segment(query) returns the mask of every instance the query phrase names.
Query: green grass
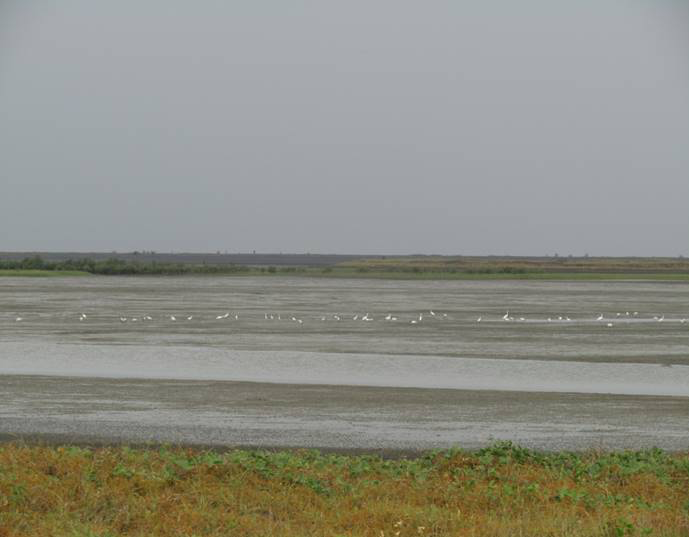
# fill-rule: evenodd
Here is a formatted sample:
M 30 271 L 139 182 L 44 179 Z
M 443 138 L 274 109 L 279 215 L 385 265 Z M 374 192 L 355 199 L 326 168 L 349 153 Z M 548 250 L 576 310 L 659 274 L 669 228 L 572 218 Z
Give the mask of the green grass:
M 312 450 L 275 452 L 238 450 L 225 453 L 178 448 L 147 449 L 115 448 L 86 449 L 74 446 L 45 447 L 16 444 L 0 445 L 0 537 L 69 536 L 81 537 L 132 536 L 351 536 L 390 537 L 447 536 L 500 537 L 504 536 L 623 537 L 639 536 L 682 537 L 689 535 L 689 454 L 670 454 L 656 449 L 634 452 L 540 453 L 502 442 L 474 453 L 457 450 L 435 452 L 412 459 L 385 460 L 375 456 L 352 456 L 325 454 Z
M 62 271 L 50 270 L 22 269 L 0 269 L 0 277 L 4 276 L 17 277 L 50 277 L 83 276 L 87 276 L 90 274 L 84 271 L 66 270 Z

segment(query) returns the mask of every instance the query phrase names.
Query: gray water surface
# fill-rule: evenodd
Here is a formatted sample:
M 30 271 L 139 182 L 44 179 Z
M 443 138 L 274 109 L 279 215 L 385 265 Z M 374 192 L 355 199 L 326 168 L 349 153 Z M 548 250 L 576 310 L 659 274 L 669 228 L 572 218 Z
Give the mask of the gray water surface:
M 424 388 L 432 394 L 444 389 L 476 394 L 478 390 L 494 393 L 491 409 L 500 409 L 501 392 L 506 406 L 517 391 L 535 426 L 521 432 L 538 445 L 540 426 L 547 428 L 550 447 L 561 434 L 573 446 L 592 445 L 597 422 L 616 428 L 618 409 L 603 419 L 604 399 L 571 400 L 571 394 L 606 394 L 633 398 L 633 407 L 649 411 L 630 417 L 617 445 L 632 446 L 635 436 L 670 446 L 681 445 L 687 431 L 680 424 L 689 422 L 689 308 L 689 285 L 669 282 L 455 281 L 397 281 L 267 277 L 85 277 L 48 279 L 0 278 L 0 375 L 7 381 L 39 375 L 65 379 L 60 388 L 66 399 L 79 400 L 75 378 L 136 379 L 159 388 L 165 379 L 180 381 L 252 382 L 289 385 L 367 386 L 398 390 L 387 404 L 399 407 L 397 433 L 388 432 L 389 447 L 439 446 L 449 442 L 480 443 L 497 431 L 517 431 L 519 426 L 502 428 L 500 418 L 464 396 L 461 417 L 454 421 L 452 407 L 445 399 L 444 416 L 427 422 L 428 426 L 401 427 L 415 418 L 405 405 L 411 389 Z M 248 418 L 211 400 L 194 411 L 181 403 L 164 412 L 121 410 L 116 387 L 109 394 L 109 410 L 92 416 L 85 401 L 76 422 L 73 413 L 45 420 L 44 405 L 60 411 L 37 387 L 31 403 L 21 397 L 20 388 L 6 392 L 0 400 L 4 413 L 2 431 L 65 433 L 73 429 L 95 435 L 102 424 L 119 417 L 122 430 L 150 429 L 151 420 L 163 423 L 158 439 L 194 440 L 179 431 L 191 423 L 218 420 L 236 432 L 219 434 L 228 442 L 253 441 L 243 433 L 252 420 L 274 432 L 261 436 L 263 444 L 277 429 L 273 421 L 289 423 L 290 438 L 312 438 L 304 444 L 319 446 L 319 436 L 298 435 L 300 430 L 342 430 L 333 406 L 321 421 L 304 411 L 289 418 L 278 410 Z M 378 420 L 370 419 L 357 436 L 356 447 L 365 447 L 368 438 L 384 448 Z M 355 412 L 356 401 L 340 396 L 337 411 L 344 421 Z M 539 394 L 550 393 L 548 413 L 538 407 Z M 654 424 L 666 408 L 673 410 L 660 430 Z M 676 398 L 661 409 L 657 397 Z M 575 427 L 567 419 L 576 411 L 581 416 Z M 585 441 L 576 431 L 588 431 Z M 69 385 L 77 391 L 69 397 Z

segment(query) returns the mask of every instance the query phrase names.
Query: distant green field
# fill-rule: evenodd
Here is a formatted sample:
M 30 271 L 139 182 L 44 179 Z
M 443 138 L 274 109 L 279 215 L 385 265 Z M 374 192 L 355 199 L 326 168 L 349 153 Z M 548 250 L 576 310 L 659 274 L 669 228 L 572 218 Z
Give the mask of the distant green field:
M 689 273 L 642 273 L 638 272 L 616 273 L 586 272 L 536 272 L 514 273 L 491 273 L 436 271 L 423 271 L 417 272 L 358 269 L 346 267 L 319 268 L 307 267 L 281 268 L 271 271 L 255 267 L 247 268 L 243 271 L 209 273 L 205 271 L 195 272 L 193 267 L 183 274 L 189 275 L 216 276 L 284 276 L 395 280 L 565 280 L 607 281 L 611 280 L 664 281 L 689 281 Z M 0 269 L 0 277 L 64 277 L 87 276 L 92 274 L 86 271 L 70 270 L 8 269 Z M 156 275 L 182 275 L 175 273 L 162 273 Z
M 90 274 L 82 271 L 64 271 L 46 270 L 24 269 L 0 269 L 0 277 L 4 276 L 9 277 L 47 277 L 86 276 Z
M 343 268 L 335 268 L 329 271 L 317 270 L 306 270 L 294 274 L 340 278 L 359 278 L 405 280 L 650 280 L 673 281 L 689 281 L 689 273 L 642 273 L 638 272 L 618 273 L 586 272 L 536 272 L 512 273 L 444 272 L 427 271 L 415 272 L 404 272 L 377 270 L 366 270 Z

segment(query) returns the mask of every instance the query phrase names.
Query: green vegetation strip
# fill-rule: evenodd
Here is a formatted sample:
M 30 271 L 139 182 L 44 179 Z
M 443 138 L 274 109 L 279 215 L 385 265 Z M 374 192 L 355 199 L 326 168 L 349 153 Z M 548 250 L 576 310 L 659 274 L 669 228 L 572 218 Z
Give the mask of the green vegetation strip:
M 42 270 L 20 269 L 0 269 L 0 276 L 13 277 L 19 276 L 24 277 L 54 277 L 77 276 L 86 276 L 90 274 L 84 271 L 68 270 L 63 270 L 59 271 L 53 270 Z
M 283 452 L 249 451 L 212 452 L 178 448 L 159 449 L 43 447 L 9 444 L 0 446 L 0 536 L 158 536 L 167 535 L 226 536 L 352 536 L 393 537 L 463 535 L 480 536 L 684 536 L 689 535 L 689 454 L 669 454 L 660 450 L 612 453 L 537 453 L 509 443 L 500 443 L 473 453 L 456 450 L 435 452 L 413 459 L 385 460 L 375 456 L 343 456 L 310 451 Z
M 628 265 L 620 262 L 598 263 L 573 267 L 559 263 L 535 263 L 529 264 L 509 262 L 481 263 L 465 262 L 432 262 L 424 260 L 376 260 L 353 262 L 331 267 L 294 267 L 256 266 L 225 264 L 196 264 L 125 261 L 116 257 L 98 261 L 87 258 L 73 259 L 57 262 L 46 261 L 37 256 L 18 260 L 0 260 L 0 275 L 11 276 L 72 276 L 88 274 L 113 275 L 270 275 L 346 278 L 392 279 L 399 280 L 644 280 L 689 281 L 689 270 L 681 272 L 686 267 L 684 262 L 646 263 L 642 265 Z

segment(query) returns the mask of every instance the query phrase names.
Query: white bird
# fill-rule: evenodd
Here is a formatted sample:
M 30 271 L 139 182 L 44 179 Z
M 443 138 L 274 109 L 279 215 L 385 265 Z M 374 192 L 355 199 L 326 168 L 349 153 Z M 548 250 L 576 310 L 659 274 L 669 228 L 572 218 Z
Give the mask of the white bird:
M 176 317 L 174 315 L 170 315 L 170 320 L 172 321 L 176 321 Z
M 339 315 L 333 315 L 333 317 L 336 321 L 340 321 L 341 319 Z
M 416 324 L 419 322 L 415 319 L 412 319 L 410 322 L 410 324 Z
M 326 317 L 324 316 L 322 316 L 321 319 L 321 321 L 326 321 Z
M 138 320 L 138 318 L 132 318 L 131 321 L 133 322 L 137 322 Z
M 362 317 L 362 321 L 373 321 L 373 319 L 369 317 L 369 313 L 366 313 L 365 316 Z
M 527 320 L 523 317 L 520 317 L 519 319 L 520 321 L 524 321 Z
M 269 318 L 267 313 L 264 313 L 264 319 L 266 320 L 270 319 Z
M 301 319 L 297 319 L 298 324 L 302 325 L 301 324 L 303 323 L 303 320 Z
M 508 321 L 509 319 L 509 312 L 507 311 L 505 315 L 502 318 L 503 320 Z
M 604 318 L 603 314 L 601 312 L 598 317 L 595 319 L 598 321 L 602 321 Z
M 479 316 L 476 321 L 478 323 L 480 323 L 482 321 L 482 317 L 480 316 Z
M 150 315 L 146 315 L 142 318 L 145 320 L 153 320 L 153 319 Z
M 418 319 L 419 324 L 423 319 L 423 315 L 424 314 L 420 313 Z
M 391 321 L 396 321 L 399 319 L 395 316 L 393 316 L 392 318 L 391 316 Z
M 608 327 L 613 327 L 613 323 L 609 322 L 605 325 Z
M 358 314 L 354 315 L 353 319 L 354 321 L 358 320 Z
M 663 322 L 665 318 L 663 313 L 659 319 L 658 317 L 658 322 Z
M 390 321 L 392 318 L 392 314 L 387 314 L 389 315 L 386 315 L 385 319 L 386 321 Z
M 448 317 L 447 313 L 444 313 L 442 314 L 443 318 L 447 318 Z
M 296 317 L 292 316 L 291 319 L 291 320 L 296 322 L 297 321 Z
M 120 318 L 120 322 L 126 322 L 127 320 L 127 318 L 122 316 Z
M 436 315 L 433 310 L 430 310 L 430 315 L 432 316 L 436 316 Z
M 234 317 L 235 320 L 238 320 L 239 319 L 239 315 L 237 314 L 235 314 Z
M 193 315 L 191 315 L 187 317 L 187 320 L 191 321 L 193 319 Z
M 14 320 L 17 322 L 19 322 L 23 320 L 23 318 L 22 317 L 18 317 Z
M 79 319 L 81 321 L 82 321 L 86 320 L 87 316 L 85 315 L 87 314 L 81 313 Z

